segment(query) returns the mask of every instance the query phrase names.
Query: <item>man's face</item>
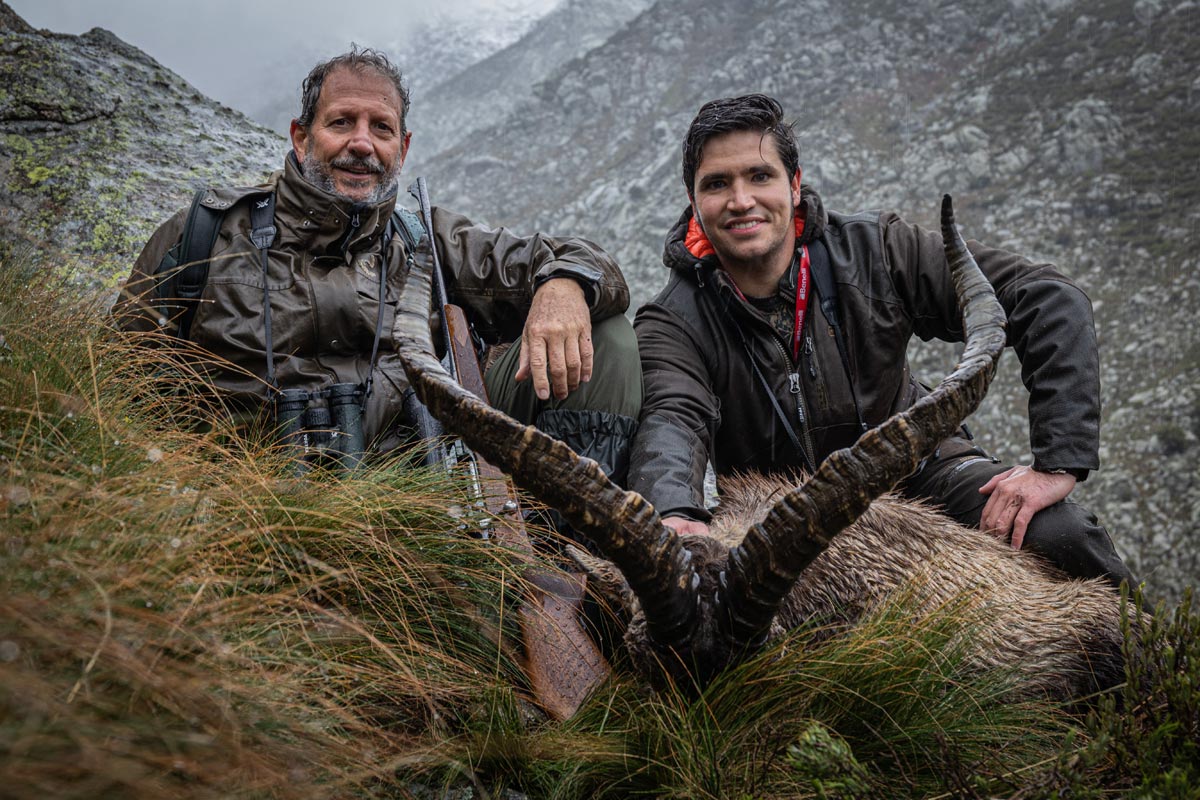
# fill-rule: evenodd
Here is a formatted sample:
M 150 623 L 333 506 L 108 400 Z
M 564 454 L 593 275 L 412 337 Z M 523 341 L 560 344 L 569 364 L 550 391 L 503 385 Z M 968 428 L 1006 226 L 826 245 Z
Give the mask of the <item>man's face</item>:
M 401 132 L 400 124 L 401 98 L 390 79 L 373 71 L 339 67 L 329 73 L 323 84 L 313 121 L 309 127 L 303 127 L 292 121 L 291 132 L 293 149 L 301 160 L 306 178 L 315 185 L 351 201 L 373 203 L 383 200 L 396 192 L 400 170 L 406 155 L 410 134 Z
M 800 195 L 799 174 L 787 175 L 773 138 L 754 131 L 741 131 L 714 137 L 705 143 L 693 190 L 693 212 L 725 268 L 736 271 L 752 271 L 757 274 L 781 275 L 790 263 L 795 244 L 794 211 Z

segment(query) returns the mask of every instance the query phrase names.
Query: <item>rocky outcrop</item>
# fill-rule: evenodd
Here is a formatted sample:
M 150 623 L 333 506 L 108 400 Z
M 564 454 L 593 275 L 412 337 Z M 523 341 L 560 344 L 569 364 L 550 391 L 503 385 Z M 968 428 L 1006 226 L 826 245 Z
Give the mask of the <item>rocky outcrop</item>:
M 213 102 L 144 53 L 99 28 L 77 37 L 34 30 L 0 1 L 0 182 L 0 256 L 19 252 L 22 258 L 54 266 L 85 291 L 111 286 L 125 274 L 153 227 L 184 205 L 193 190 L 209 183 L 255 183 L 282 162 L 283 139 L 253 124 L 240 113 Z

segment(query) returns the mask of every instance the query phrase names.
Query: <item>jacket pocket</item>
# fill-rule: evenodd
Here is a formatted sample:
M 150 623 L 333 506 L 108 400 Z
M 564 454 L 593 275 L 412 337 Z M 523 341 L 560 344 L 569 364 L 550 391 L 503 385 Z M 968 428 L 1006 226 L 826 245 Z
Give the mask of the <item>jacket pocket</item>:
M 408 387 L 407 377 L 399 360 L 394 354 L 383 354 L 375 369 L 371 395 L 364 400 L 363 417 L 364 436 L 371 451 L 382 454 L 413 443 L 415 433 L 411 423 L 404 416 L 404 394 Z
M 215 248 L 210 261 L 208 279 L 208 284 L 237 284 L 264 289 L 264 278 L 260 251 L 243 235 L 239 234 L 234 236 L 228 248 Z M 273 249 L 268 251 L 268 265 L 265 285 L 271 292 L 289 289 L 295 284 L 294 259 L 290 252 Z
M 815 400 L 820 411 L 826 414 L 830 411 L 830 405 L 827 382 L 824 378 L 822 369 L 819 362 L 813 337 L 811 332 L 807 332 L 804 337 L 801 355 L 801 368 L 804 372 L 809 385 L 812 389 L 811 396 Z

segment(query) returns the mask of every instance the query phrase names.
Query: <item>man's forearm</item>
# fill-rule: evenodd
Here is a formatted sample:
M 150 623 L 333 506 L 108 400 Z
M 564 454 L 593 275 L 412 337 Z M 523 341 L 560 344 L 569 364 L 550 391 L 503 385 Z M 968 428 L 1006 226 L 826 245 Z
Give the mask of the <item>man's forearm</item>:
M 640 493 L 664 516 L 680 516 L 700 521 L 708 521 L 711 517 L 703 502 L 703 480 L 708 458 L 703 444 L 696 435 L 664 416 L 651 413 L 642 419 L 632 448 L 629 484 L 631 489 Z

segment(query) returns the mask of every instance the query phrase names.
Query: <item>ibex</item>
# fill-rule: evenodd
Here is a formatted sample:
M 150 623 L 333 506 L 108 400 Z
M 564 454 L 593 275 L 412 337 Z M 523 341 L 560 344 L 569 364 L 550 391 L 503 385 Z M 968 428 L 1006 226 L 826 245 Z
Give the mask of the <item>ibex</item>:
M 1122 673 L 1119 596 L 1106 583 L 1067 580 L 1032 556 L 1012 550 L 988 534 L 966 528 L 925 507 L 885 495 L 969 415 L 982 400 L 1005 342 L 1005 314 L 958 232 L 948 195 L 941 206 L 943 239 L 963 314 L 966 343 L 959 365 L 929 396 L 863 435 L 852 447 L 833 453 L 798 487 L 763 478 L 743 480 L 714 536 L 681 536 L 662 524 L 656 511 L 638 494 L 619 489 L 590 460 L 578 458 L 567 446 L 494 410 L 448 379 L 431 350 L 429 324 L 429 279 L 417 269 L 410 274 L 400 302 L 399 353 L 417 392 L 443 424 L 538 498 L 553 507 L 593 543 L 625 580 L 607 580 L 634 614 L 625 637 L 636 663 L 649 672 L 666 670 L 672 678 L 703 686 L 718 672 L 788 628 L 808 620 L 849 624 L 899 587 L 914 588 L 931 610 L 964 598 L 999 609 L 973 637 L 972 663 L 980 667 L 1001 666 L 1019 670 L 1025 690 L 1062 699 L 1078 698 L 1118 682 Z

